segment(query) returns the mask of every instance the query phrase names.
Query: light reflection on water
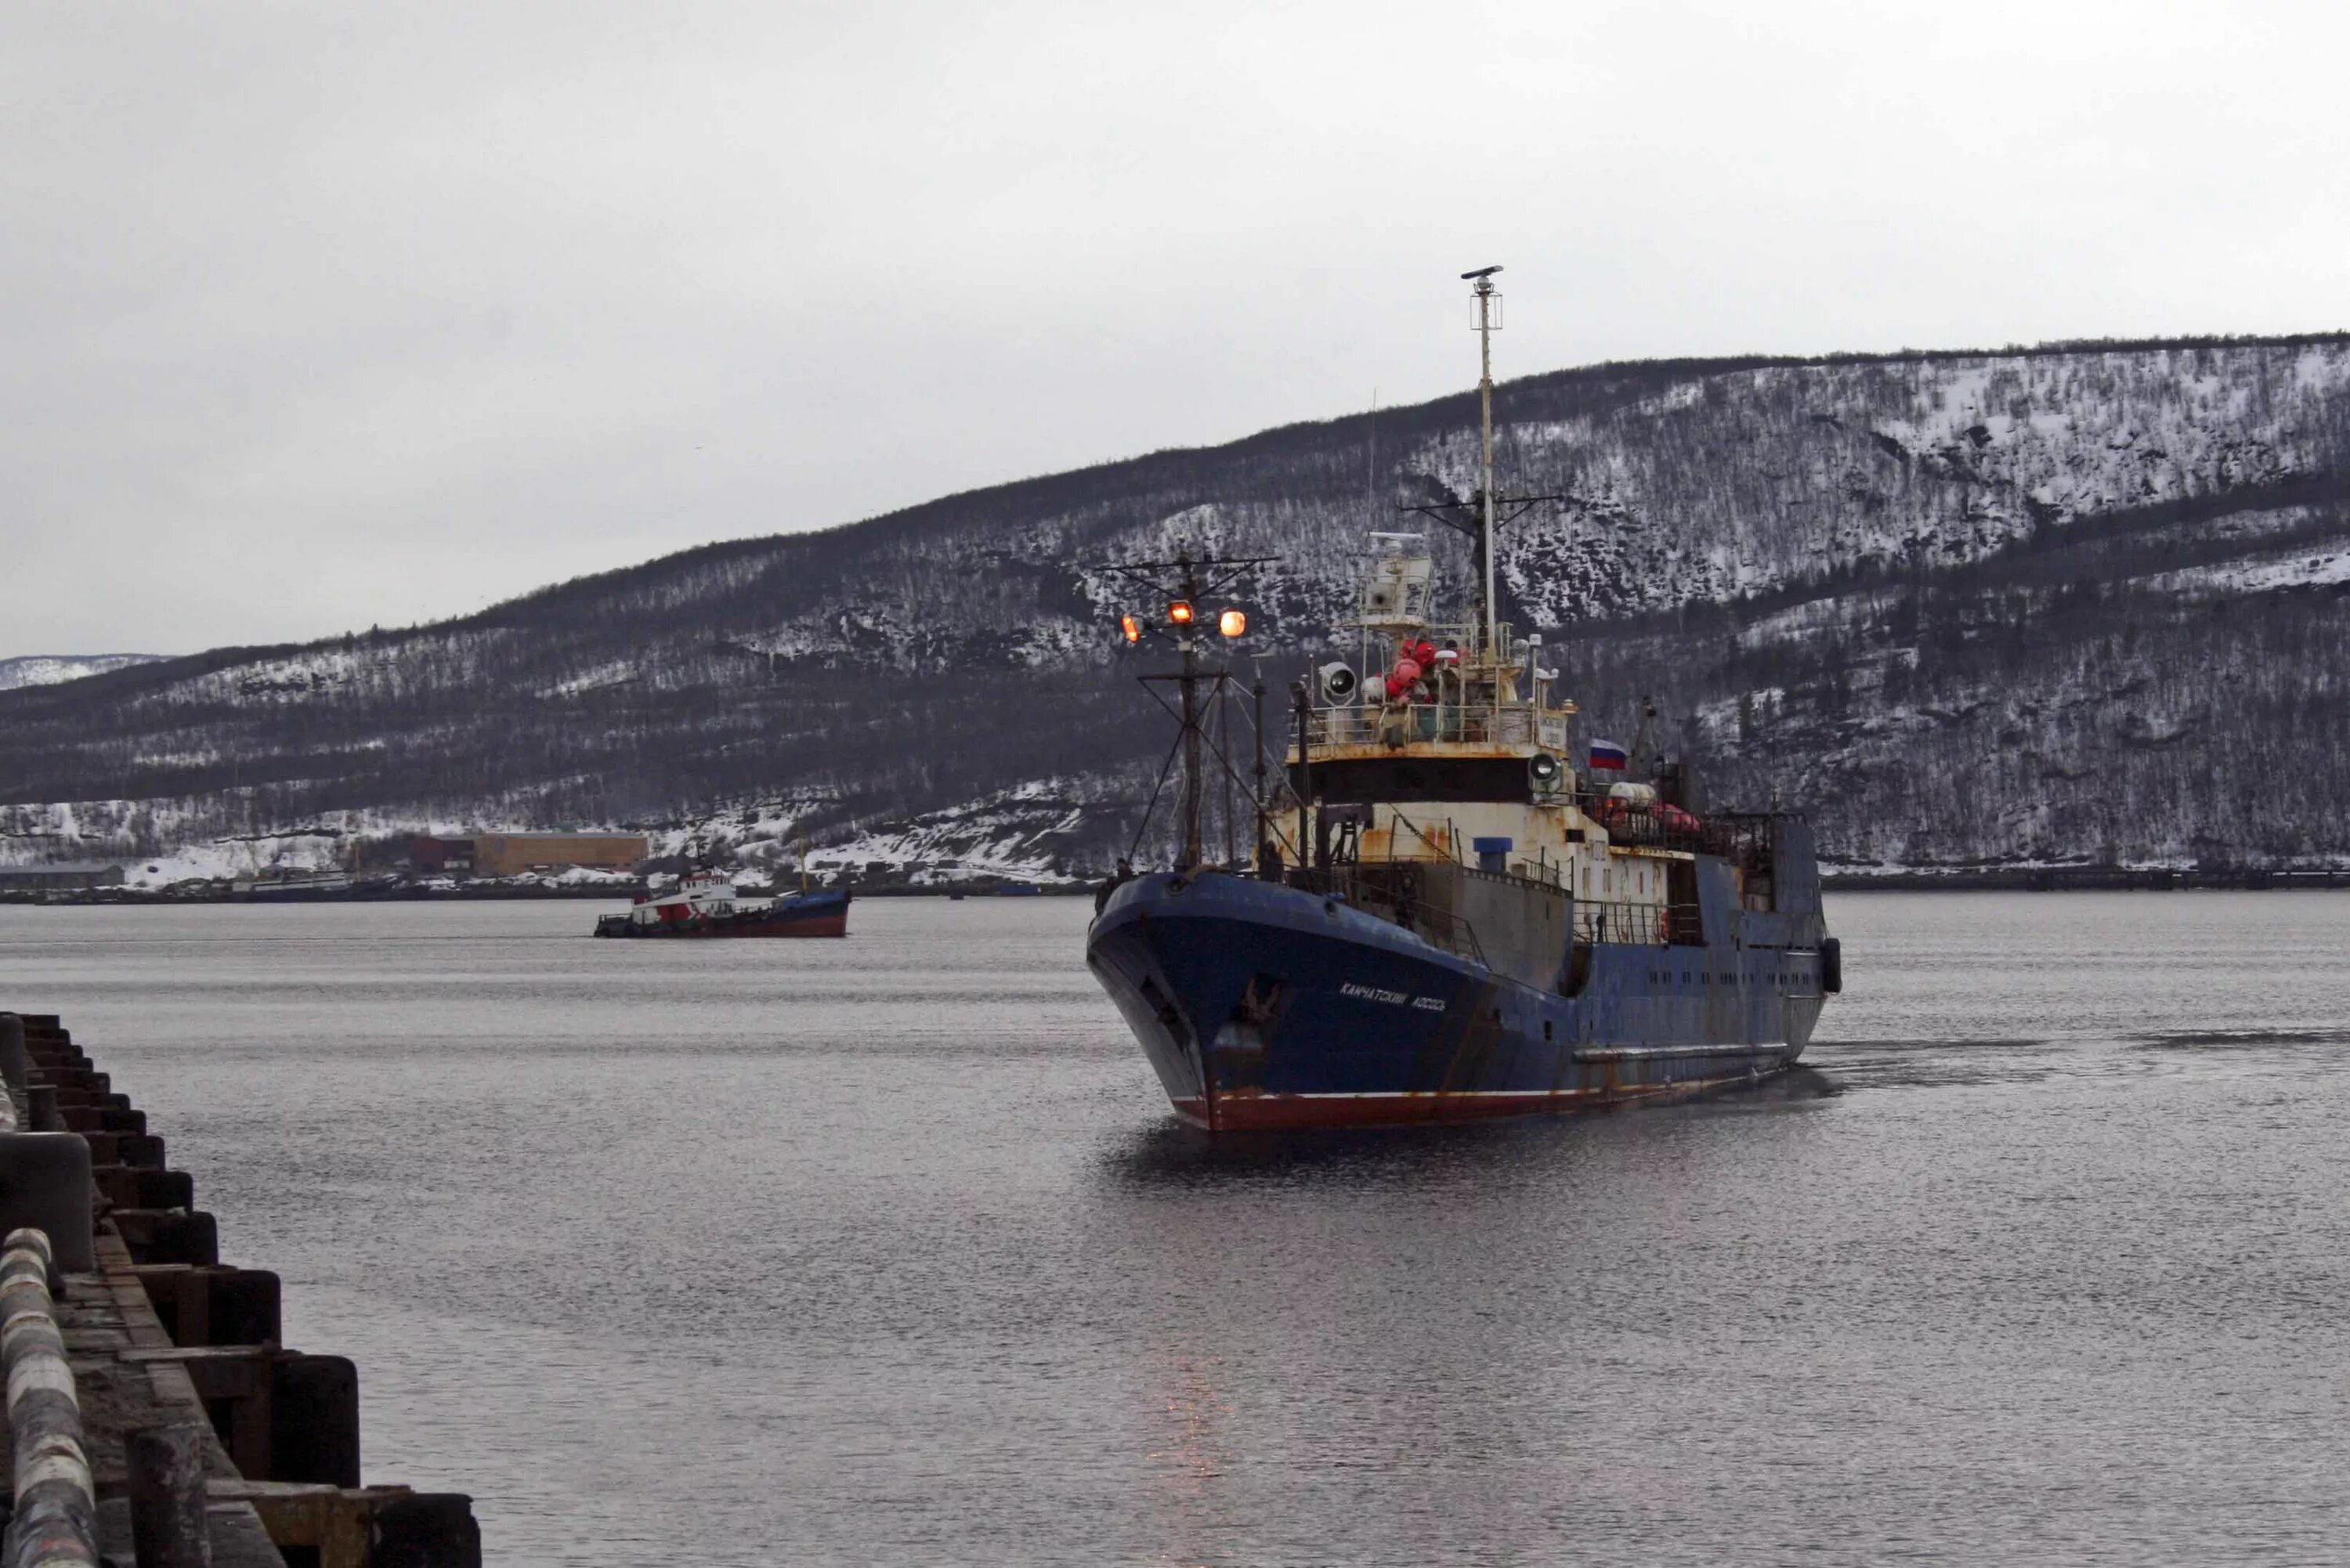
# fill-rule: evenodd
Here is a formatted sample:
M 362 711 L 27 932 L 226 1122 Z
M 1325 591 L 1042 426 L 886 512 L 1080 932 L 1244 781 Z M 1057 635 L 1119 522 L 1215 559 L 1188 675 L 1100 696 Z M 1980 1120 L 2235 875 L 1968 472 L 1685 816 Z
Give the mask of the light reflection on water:
M 1847 896 L 1832 901 L 1850 977 L 1802 1072 L 1716 1100 L 1556 1122 L 1211 1142 L 1170 1123 L 1150 1073 L 1078 961 L 1082 900 L 867 901 L 844 943 L 594 943 L 589 904 L 0 910 L 0 999 L 67 1018 L 194 1173 L 232 1259 L 284 1272 L 290 1340 L 359 1362 L 369 1477 L 474 1492 L 492 1561 L 527 1563 L 1332 1563 L 1960 1560 L 2324 1561 L 2350 1553 L 2344 1123 L 2350 1107 L 2350 898 L 2300 894 Z

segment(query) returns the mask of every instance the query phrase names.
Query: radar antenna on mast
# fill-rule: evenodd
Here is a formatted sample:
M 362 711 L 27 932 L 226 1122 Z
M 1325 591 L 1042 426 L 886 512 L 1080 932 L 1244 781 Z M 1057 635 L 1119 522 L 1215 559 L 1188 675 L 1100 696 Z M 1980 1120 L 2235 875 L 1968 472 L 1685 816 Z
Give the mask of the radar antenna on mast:
M 1494 466 L 1491 334 L 1501 327 L 1499 296 L 1492 278 L 1503 268 L 1498 265 L 1463 273 L 1461 278 L 1473 284 L 1481 348 L 1481 461 L 1479 491 L 1466 504 L 1455 498 L 1441 503 L 1407 506 L 1404 510 L 1432 517 L 1469 535 L 1472 539 L 1481 594 L 1479 637 L 1485 657 L 1497 662 L 1508 657 L 1508 649 L 1500 647 L 1496 529 L 1540 503 L 1565 501 L 1565 495 L 1502 496 L 1497 493 Z M 1511 509 L 1505 516 L 1497 510 L 1504 505 Z

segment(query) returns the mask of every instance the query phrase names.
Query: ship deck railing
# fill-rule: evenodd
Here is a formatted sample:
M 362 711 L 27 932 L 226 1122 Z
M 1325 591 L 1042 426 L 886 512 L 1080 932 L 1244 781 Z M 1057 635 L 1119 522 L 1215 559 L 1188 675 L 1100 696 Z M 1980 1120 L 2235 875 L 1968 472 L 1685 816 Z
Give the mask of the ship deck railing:
M 1558 892 L 1572 900 L 1574 934 L 1578 944 L 1671 945 L 1701 942 L 1701 921 L 1697 905 L 1650 901 L 1594 899 L 1575 896 L 1565 863 L 1519 859 L 1501 872 L 1464 865 L 1463 875 L 1486 880 L 1521 883 Z
M 1564 711 L 1544 709 L 1526 699 L 1473 704 L 1458 701 L 1404 701 L 1307 709 L 1306 737 L 1310 749 L 1380 745 L 1398 748 L 1419 742 L 1514 747 L 1544 744 L 1544 719 L 1555 727 L 1547 743 L 1564 750 Z
M 1704 942 L 1701 912 L 1698 904 L 1579 898 L 1556 875 L 1529 875 L 1539 868 L 1525 861 L 1507 872 L 1492 872 L 1432 856 L 1342 863 L 1322 867 L 1285 867 L 1277 880 L 1283 885 L 1373 910 L 1381 907 L 1399 910 L 1398 923 L 1432 935 L 1444 947 L 1481 963 L 1488 961 L 1472 924 L 1464 917 L 1405 895 L 1398 875 L 1421 865 L 1445 865 L 1481 879 L 1525 882 L 1562 893 L 1570 902 L 1572 936 L 1575 946 L 1699 946 Z M 1229 874 L 1257 878 L 1253 869 L 1236 867 Z
M 1575 939 L 1578 944 L 1649 946 L 1700 945 L 1703 940 L 1701 917 L 1698 905 L 1577 899 L 1574 908 Z
M 1575 805 L 1607 833 L 1610 843 L 1617 846 L 1660 849 L 1720 857 L 1754 873 L 1768 874 L 1772 861 L 1771 819 L 1767 814 L 1721 812 L 1701 815 L 1681 813 L 1694 826 L 1677 821 L 1659 806 L 1639 805 L 1600 794 L 1577 794 Z
M 1409 890 L 1403 876 L 1421 865 L 1458 865 L 1448 857 L 1424 857 L 1346 862 L 1315 867 L 1288 867 L 1284 878 L 1288 886 L 1360 906 L 1383 906 L 1399 911 L 1396 924 L 1428 934 L 1452 951 L 1484 964 L 1485 955 L 1472 925 L 1465 917 L 1426 902 Z

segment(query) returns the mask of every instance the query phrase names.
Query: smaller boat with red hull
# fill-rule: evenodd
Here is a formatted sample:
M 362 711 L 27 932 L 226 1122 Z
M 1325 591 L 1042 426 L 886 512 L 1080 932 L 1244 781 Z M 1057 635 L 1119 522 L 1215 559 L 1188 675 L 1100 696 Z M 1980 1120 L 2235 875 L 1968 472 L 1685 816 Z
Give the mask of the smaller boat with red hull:
M 851 895 L 847 888 L 807 890 L 770 899 L 743 899 L 731 882 L 712 871 L 689 871 L 673 892 L 639 898 L 627 913 L 599 917 L 594 934 L 600 938 L 764 938 L 845 936 Z

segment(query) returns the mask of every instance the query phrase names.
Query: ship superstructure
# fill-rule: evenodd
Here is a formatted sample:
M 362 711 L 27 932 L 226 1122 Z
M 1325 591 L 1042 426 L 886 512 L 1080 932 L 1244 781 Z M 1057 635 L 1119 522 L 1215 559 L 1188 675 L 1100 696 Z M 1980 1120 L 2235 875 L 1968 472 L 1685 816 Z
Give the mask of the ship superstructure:
M 1203 865 L 1197 820 L 1197 743 L 1186 746 L 1188 819 L 1176 870 L 1137 877 L 1112 890 L 1088 936 L 1088 961 L 1139 1036 L 1179 1114 L 1211 1129 L 1455 1119 L 1568 1108 L 1750 1080 L 1794 1062 L 1839 974 L 1839 951 L 1825 929 L 1809 825 L 1800 813 L 1708 811 L 1687 765 L 1653 764 L 1640 780 L 1573 762 L 1574 702 L 1558 691 L 1539 637 L 1520 637 L 1498 618 L 1492 538 L 1500 507 L 1492 473 L 1490 336 L 1485 348 L 1483 485 L 1462 511 L 1477 541 L 1478 614 L 1455 624 L 1437 619 L 1437 566 L 1419 534 L 1374 534 L 1347 657 L 1326 663 L 1295 690 L 1283 810 L 1260 790 L 1262 848 L 1253 867 Z M 1199 670 L 1198 638 L 1179 635 L 1187 677 Z M 1482 323 L 1492 291 L 1491 270 L 1475 275 Z M 1183 723 L 1198 727 L 1188 685 Z

